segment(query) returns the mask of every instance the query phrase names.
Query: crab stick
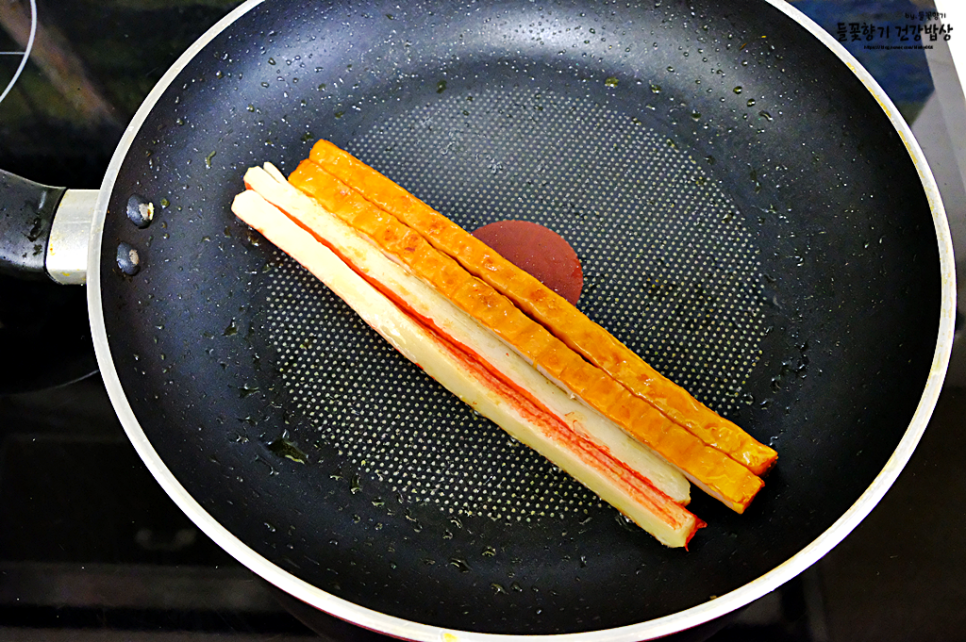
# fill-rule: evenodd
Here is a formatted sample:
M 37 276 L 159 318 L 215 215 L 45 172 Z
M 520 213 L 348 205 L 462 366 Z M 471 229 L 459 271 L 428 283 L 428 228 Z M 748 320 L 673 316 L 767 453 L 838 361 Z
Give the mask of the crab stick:
M 725 453 L 757 475 L 764 473 L 778 460 L 776 451 L 756 440 L 735 424 L 725 419 L 700 402 L 681 387 L 664 377 L 602 327 L 592 321 L 562 297 L 533 277 L 499 255 L 483 243 L 386 177 L 328 141 L 320 140 L 310 152 L 310 162 L 358 191 L 362 196 L 421 234 L 436 248 L 457 260 L 466 269 L 512 301 L 583 357 L 606 372 L 634 394 L 647 402 L 669 419 L 689 431 L 704 443 Z M 305 187 L 317 170 L 304 164 L 289 179 L 299 188 Z
M 358 256 L 352 251 L 341 254 L 284 211 L 264 198 L 254 189 L 249 189 L 236 197 L 232 207 L 235 214 L 319 278 L 401 353 L 473 408 L 499 425 L 516 439 L 538 451 L 668 546 L 684 547 L 703 523 L 654 484 L 648 477 L 614 457 L 610 451 L 539 402 L 530 392 L 495 372 L 476 351 L 464 345 L 383 292 L 375 274 L 351 263 Z
M 360 232 L 486 328 L 491 330 L 545 376 L 621 427 L 630 435 L 663 457 L 703 490 L 739 513 L 743 512 L 763 485 L 761 479 L 722 452 L 708 445 L 658 411 L 646 401 L 632 394 L 611 376 L 579 355 L 484 281 L 470 274 L 452 258 L 436 249 L 419 234 L 310 162 L 304 162 L 289 180 L 321 205 Z M 311 227 L 311 221 L 303 220 L 304 225 Z
M 333 251 L 372 285 L 429 328 L 476 356 L 477 360 L 512 387 L 569 424 L 572 430 L 595 442 L 635 470 L 643 471 L 656 487 L 674 500 L 685 505 L 690 501 L 690 485 L 683 475 L 650 450 L 626 434 L 620 427 L 564 392 L 538 372 L 491 333 L 483 330 L 470 316 L 406 268 L 387 256 L 352 228 L 287 182 L 274 166 L 268 164 L 263 168 L 250 168 L 245 175 L 245 185 L 310 231 L 318 241 Z

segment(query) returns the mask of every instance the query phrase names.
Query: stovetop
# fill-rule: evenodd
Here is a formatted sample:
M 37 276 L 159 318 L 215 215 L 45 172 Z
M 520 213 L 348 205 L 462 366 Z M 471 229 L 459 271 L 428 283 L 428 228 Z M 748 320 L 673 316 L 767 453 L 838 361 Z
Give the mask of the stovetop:
M 81 327 L 72 343 L 77 356 L 68 364 L 65 352 L 43 352 L 44 334 L 32 337 L 25 352 L 0 354 L 8 394 L 0 396 L 0 640 L 215 640 L 298 639 L 365 640 L 379 637 L 309 611 L 277 592 L 218 548 L 181 513 L 151 478 L 124 435 L 97 374 L 75 380 L 91 370 L 89 339 Z M 0 0 L 0 96 L 0 167 L 40 182 L 84 188 L 98 187 L 115 145 L 141 100 L 179 54 L 238 2 L 231 0 L 110 0 L 106 1 Z M 966 478 L 954 455 L 966 445 L 960 429 L 966 394 L 947 389 L 925 439 L 897 485 L 858 530 L 817 565 L 739 613 L 704 630 L 712 641 L 741 640 L 810 641 L 871 639 L 951 639 L 966 625 L 959 577 L 966 568 L 966 555 L 956 550 L 966 527 L 961 504 L 966 498 Z M 932 90 L 923 52 L 874 50 L 846 37 L 846 44 L 872 72 L 910 120 L 915 119 Z M 854 24 L 867 25 L 921 9 L 907 2 L 840 2 L 810 0 L 794 3 L 836 36 Z M 22 359 L 47 365 L 29 376 Z M 32 45 L 30 61 L 20 68 L 27 43 Z M 65 296 L 82 300 L 81 289 Z

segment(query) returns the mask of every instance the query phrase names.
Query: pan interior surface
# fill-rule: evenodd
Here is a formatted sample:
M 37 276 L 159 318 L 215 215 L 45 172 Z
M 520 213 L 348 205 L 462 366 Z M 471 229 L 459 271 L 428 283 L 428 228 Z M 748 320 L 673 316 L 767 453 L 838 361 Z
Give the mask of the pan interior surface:
M 915 166 L 878 103 L 830 51 L 768 4 L 666 3 L 638 7 L 499 3 L 324 6 L 260 5 L 211 42 L 167 89 L 139 131 L 120 169 L 105 224 L 101 264 L 102 306 L 117 374 L 141 428 L 176 479 L 232 534 L 283 570 L 341 599 L 403 619 L 465 631 L 531 634 L 597 631 L 672 615 L 739 588 L 784 563 L 831 526 L 876 478 L 907 428 L 930 370 L 940 306 L 939 261 L 931 214 Z M 695 395 L 780 451 L 779 465 L 747 514 L 736 516 L 695 490 L 692 511 L 710 523 L 685 551 L 665 549 L 575 483 L 465 407 L 388 347 L 320 284 L 233 217 L 229 207 L 247 167 L 269 161 L 291 171 L 321 136 L 351 151 L 468 229 L 508 218 L 537 221 L 561 234 L 577 249 L 588 285 L 577 306 Z M 156 203 L 156 220 L 143 230 L 122 214 L 134 194 Z M 139 250 L 141 271 L 129 277 L 116 268 L 117 247 L 122 241 Z

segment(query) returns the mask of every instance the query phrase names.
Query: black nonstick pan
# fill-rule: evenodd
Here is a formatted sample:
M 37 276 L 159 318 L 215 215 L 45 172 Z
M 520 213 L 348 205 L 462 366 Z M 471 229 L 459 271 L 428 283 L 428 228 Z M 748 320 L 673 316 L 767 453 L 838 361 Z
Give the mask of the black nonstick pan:
M 841 47 L 797 11 L 781 2 L 660 1 L 644 3 L 534 2 L 248 2 L 220 22 L 167 73 L 128 127 L 96 201 L 86 275 L 92 332 L 103 379 L 131 441 L 162 486 L 206 533 L 249 568 L 301 601 L 361 626 L 404 638 L 435 640 L 483 639 L 490 634 L 573 634 L 575 639 L 641 640 L 681 631 L 733 611 L 801 572 L 849 533 L 885 493 L 915 448 L 939 392 L 952 340 L 955 288 L 949 235 L 935 183 L 908 128 L 871 78 Z M 779 450 L 780 460 L 751 509 L 739 517 L 696 491 L 691 509 L 709 523 L 684 550 L 667 550 L 570 479 L 464 406 L 395 352 L 312 277 L 233 217 L 229 207 L 246 167 L 270 161 L 291 172 L 317 138 L 327 138 L 357 155 L 468 229 L 507 218 L 538 222 L 565 236 L 580 257 L 586 282 L 578 306 L 693 394 Z

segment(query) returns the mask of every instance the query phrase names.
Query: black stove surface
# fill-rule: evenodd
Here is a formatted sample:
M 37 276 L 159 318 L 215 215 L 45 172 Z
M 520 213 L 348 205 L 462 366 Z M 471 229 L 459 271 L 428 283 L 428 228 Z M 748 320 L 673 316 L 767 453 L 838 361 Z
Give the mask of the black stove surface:
M 156 484 L 125 437 L 97 374 L 76 380 L 92 370 L 89 338 L 83 331 L 52 353 L 43 351 L 50 328 L 31 328 L 1 352 L 0 405 L 0 640 L 285 640 L 289 639 L 372 640 L 383 638 L 326 617 L 286 598 L 229 557 L 190 522 Z M 36 0 L 0 0 L 0 96 L 0 167 L 37 181 L 81 188 L 97 188 L 122 130 L 149 90 L 181 52 L 237 3 L 233 0 Z M 966 395 L 947 389 L 926 438 L 896 486 L 859 529 L 816 566 L 737 614 L 692 634 L 691 639 L 821 642 L 825 640 L 959 639 L 966 620 L 962 607 L 966 593 L 957 580 L 966 569 L 966 557 L 958 544 L 966 530 L 966 475 L 954 457 L 966 446 L 961 428 Z M 931 89 L 922 54 L 863 60 L 912 119 Z M 906 2 L 838 2 L 811 0 L 795 4 L 832 32 L 838 23 L 915 8 Z M 0 280 L 0 322 L 15 307 L 12 286 Z M 31 59 L 20 69 L 33 18 L 37 17 Z M 82 289 L 67 293 L 63 296 L 82 306 Z M 45 367 L 25 368 L 25 359 Z

